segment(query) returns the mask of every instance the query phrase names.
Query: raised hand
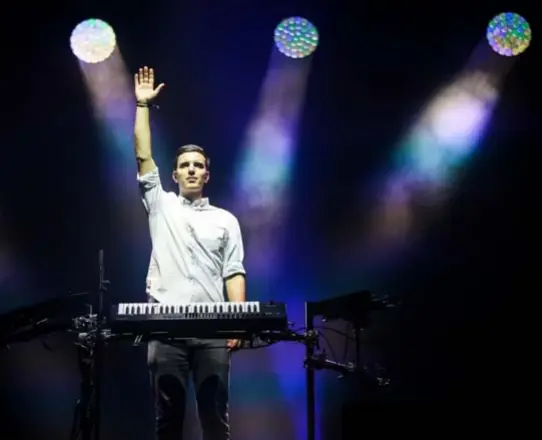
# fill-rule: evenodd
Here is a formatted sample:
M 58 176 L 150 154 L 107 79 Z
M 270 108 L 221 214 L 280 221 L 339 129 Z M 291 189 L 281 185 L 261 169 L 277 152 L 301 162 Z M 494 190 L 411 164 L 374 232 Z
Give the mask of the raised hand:
M 154 86 L 154 72 L 152 68 L 144 67 L 145 68 L 140 68 L 138 73 L 134 75 L 135 92 L 136 100 L 139 102 L 149 102 L 154 99 L 165 85 L 164 83 L 159 84 L 155 89 Z

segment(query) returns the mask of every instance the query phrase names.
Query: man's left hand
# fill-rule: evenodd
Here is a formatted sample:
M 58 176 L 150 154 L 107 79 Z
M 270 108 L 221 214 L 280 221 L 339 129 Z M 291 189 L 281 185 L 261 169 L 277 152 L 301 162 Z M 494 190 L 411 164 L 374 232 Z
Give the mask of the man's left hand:
M 227 341 L 227 347 L 229 351 L 232 351 L 237 350 L 241 348 L 241 341 L 236 339 L 231 339 Z

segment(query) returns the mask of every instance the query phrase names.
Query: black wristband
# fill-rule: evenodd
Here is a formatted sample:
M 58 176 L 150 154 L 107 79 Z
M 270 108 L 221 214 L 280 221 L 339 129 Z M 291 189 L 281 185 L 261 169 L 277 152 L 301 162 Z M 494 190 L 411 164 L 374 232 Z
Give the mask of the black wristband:
M 137 107 L 146 108 L 152 108 L 159 109 L 159 107 L 158 105 L 143 101 L 136 101 L 136 105 Z

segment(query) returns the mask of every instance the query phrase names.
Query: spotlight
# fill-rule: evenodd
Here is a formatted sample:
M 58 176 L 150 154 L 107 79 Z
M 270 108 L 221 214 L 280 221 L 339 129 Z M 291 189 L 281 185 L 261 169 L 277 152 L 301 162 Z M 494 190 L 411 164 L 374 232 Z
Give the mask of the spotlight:
M 531 29 L 527 21 L 521 15 L 514 13 L 501 13 L 493 18 L 490 22 L 487 29 L 487 40 L 494 51 L 499 54 L 505 56 L 517 56 L 526 50 L 530 44 L 532 35 Z
M 297 59 L 304 58 L 312 54 L 316 49 L 318 44 L 319 38 L 318 32 L 316 28 L 311 22 L 304 18 L 300 17 L 292 17 L 282 20 L 275 29 L 274 36 L 275 45 L 279 51 L 288 57 Z
M 72 51 L 77 58 L 86 63 L 99 63 L 104 61 L 110 57 L 116 45 L 116 36 L 111 26 L 103 20 L 97 19 L 88 19 L 78 24 L 72 32 L 70 39 L 70 43 Z

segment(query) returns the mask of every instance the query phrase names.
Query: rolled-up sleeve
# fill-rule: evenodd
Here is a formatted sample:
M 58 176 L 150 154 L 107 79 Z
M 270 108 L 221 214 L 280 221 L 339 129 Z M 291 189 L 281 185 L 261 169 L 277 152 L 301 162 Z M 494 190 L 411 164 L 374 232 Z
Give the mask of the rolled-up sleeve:
M 161 183 L 158 168 L 155 169 L 141 176 L 138 174 L 137 178 L 142 196 L 144 206 L 147 212 L 151 213 L 157 210 L 160 205 L 164 192 Z
M 225 246 L 224 259 L 222 274 L 223 278 L 226 279 L 238 274 L 247 275 L 243 264 L 244 256 L 244 252 L 242 236 L 240 226 L 238 221 L 233 215 L 229 222 L 227 238 Z

